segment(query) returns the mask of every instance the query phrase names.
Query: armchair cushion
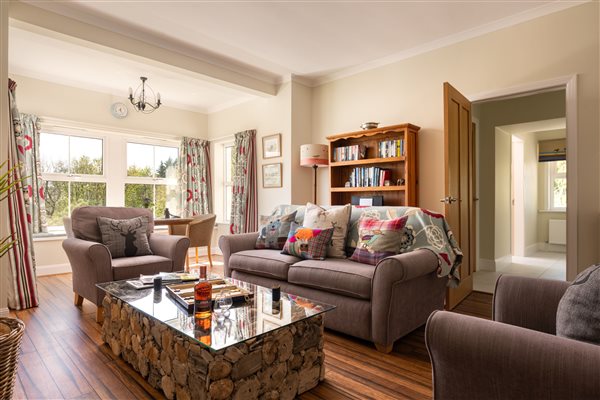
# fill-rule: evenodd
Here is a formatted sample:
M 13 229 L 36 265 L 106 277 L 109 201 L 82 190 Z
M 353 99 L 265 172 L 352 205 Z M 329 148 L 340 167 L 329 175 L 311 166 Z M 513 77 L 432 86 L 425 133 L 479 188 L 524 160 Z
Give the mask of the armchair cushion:
M 141 274 L 148 275 L 156 274 L 160 272 L 172 272 L 172 261 L 168 258 L 156 255 L 143 255 L 145 256 L 133 257 L 128 257 L 113 259 L 112 262 L 113 280 L 119 280 L 135 278 Z
M 579 274 L 572 284 L 567 289 L 559 303 L 556 318 L 556 335 L 595 344 L 600 345 L 600 264 L 588 268 Z
M 97 217 L 97 222 L 102 235 L 102 243 L 107 246 L 113 258 L 126 257 L 134 257 L 152 254 L 148 240 L 148 218 L 145 216 L 141 216 L 130 219 L 114 219 L 103 217 Z

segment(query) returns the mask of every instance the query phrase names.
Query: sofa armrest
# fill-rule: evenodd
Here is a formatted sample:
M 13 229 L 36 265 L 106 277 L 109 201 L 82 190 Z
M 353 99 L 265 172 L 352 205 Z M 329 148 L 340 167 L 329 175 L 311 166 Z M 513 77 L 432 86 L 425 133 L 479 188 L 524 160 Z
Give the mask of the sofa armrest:
M 372 308 L 372 338 L 376 344 L 389 347 L 398 337 L 391 333 L 399 318 L 417 319 L 420 305 L 427 307 L 436 301 L 443 305 L 443 298 L 445 291 L 444 286 L 447 280 L 438 278 L 435 274 L 438 264 L 437 256 L 432 252 L 427 250 L 418 250 L 411 252 L 388 257 L 379 262 L 376 267 L 372 282 L 371 296 Z M 431 275 L 431 286 L 426 282 L 420 282 L 428 289 L 423 293 L 419 293 L 420 298 L 406 299 L 403 293 L 402 284 L 427 275 Z M 431 310 L 423 316 L 419 325 L 424 323 Z M 412 294 L 406 293 L 409 298 Z M 405 315 L 410 312 L 412 316 Z
M 258 232 L 227 235 L 222 235 L 219 239 L 219 247 L 223 255 L 224 269 L 224 277 L 231 277 L 231 271 L 229 267 L 229 259 L 231 255 L 237 252 L 254 249 L 258 236 Z
M 150 234 L 149 241 L 150 247 L 153 253 L 160 256 L 165 257 L 172 260 L 172 271 L 180 271 L 184 270 L 186 257 L 190 242 L 189 238 L 184 236 L 170 235 Z
M 503 275 L 497 280 L 493 303 L 493 319 L 496 321 L 551 334 L 556 334 L 556 315 L 558 304 L 569 284 L 568 282 Z
M 426 327 L 425 338 L 433 369 L 434 399 L 596 399 L 600 391 L 600 380 L 597 375 L 600 364 L 600 346 L 594 345 L 505 324 L 438 310 L 430 316 Z

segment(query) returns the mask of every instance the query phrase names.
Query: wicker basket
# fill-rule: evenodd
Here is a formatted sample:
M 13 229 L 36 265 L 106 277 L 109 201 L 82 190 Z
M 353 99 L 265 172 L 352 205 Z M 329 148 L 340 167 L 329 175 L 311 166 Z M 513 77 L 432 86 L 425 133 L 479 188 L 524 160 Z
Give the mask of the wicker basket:
M 12 395 L 18 362 L 19 349 L 21 344 L 21 340 L 25 329 L 25 324 L 18 319 L 10 318 L 0 318 L 0 399 L 11 399 Z

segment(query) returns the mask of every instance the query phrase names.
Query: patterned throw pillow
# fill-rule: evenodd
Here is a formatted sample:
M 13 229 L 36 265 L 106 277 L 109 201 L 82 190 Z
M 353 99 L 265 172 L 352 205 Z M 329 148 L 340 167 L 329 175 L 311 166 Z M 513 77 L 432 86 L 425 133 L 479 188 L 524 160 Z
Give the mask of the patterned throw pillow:
M 359 221 L 358 232 L 359 239 L 355 250 L 350 259 L 358 262 L 375 265 L 384 258 L 400 253 L 404 242 L 407 240 L 405 228 L 408 217 L 403 215 L 403 217 L 387 220 L 382 220 L 371 218 L 363 218 Z
M 305 259 L 309 259 L 324 260 L 326 256 L 328 244 L 330 243 L 334 230 L 333 228 L 325 229 L 315 229 L 299 226 L 295 223 L 292 223 L 290 233 L 281 253 L 296 256 Z
M 107 246 L 111 254 L 112 258 L 140 256 L 153 254 L 150 248 L 147 235 L 148 225 L 148 217 L 143 216 L 130 219 L 120 220 L 103 217 L 97 217 L 97 221 L 102 235 L 102 243 Z
M 319 228 L 323 229 L 334 228 L 331 245 L 327 250 L 327 256 L 334 258 L 346 258 L 346 254 L 344 250 L 347 232 L 352 206 L 348 204 L 342 207 L 333 208 L 326 210 L 319 206 L 311 203 L 307 203 L 303 226 L 311 228 Z
M 291 224 L 295 219 L 296 215 L 296 211 L 289 214 L 281 216 L 277 216 L 277 215 L 264 218 L 259 229 L 259 235 L 256 242 L 255 249 L 271 249 L 282 250 L 290 232 Z

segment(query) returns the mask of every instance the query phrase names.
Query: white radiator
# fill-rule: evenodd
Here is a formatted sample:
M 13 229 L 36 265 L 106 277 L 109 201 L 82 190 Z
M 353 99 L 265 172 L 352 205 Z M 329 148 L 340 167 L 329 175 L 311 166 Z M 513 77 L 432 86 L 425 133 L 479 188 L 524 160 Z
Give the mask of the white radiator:
M 566 245 L 566 220 L 561 220 L 551 219 L 548 221 L 549 239 L 549 244 L 557 244 Z

